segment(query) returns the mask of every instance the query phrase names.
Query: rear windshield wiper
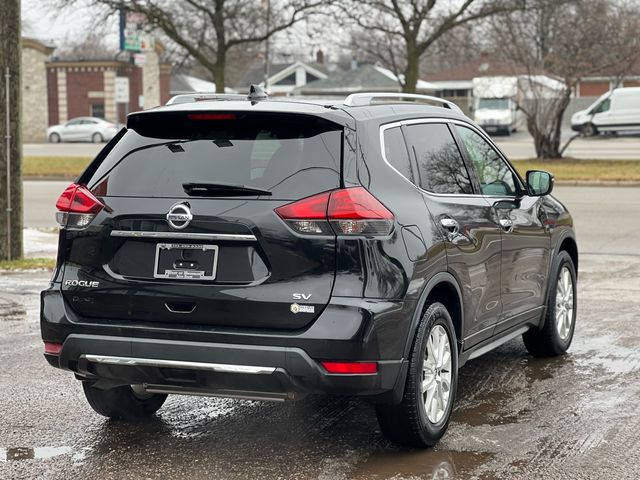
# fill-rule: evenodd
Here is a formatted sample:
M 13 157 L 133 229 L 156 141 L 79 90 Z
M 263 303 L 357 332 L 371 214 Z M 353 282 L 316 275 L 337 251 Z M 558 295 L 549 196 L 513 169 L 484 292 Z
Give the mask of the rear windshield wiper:
M 195 182 L 191 183 L 183 183 L 182 186 L 185 192 L 191 196 L 235 196 L 258 195 L 266 195 L 271 196 L 272 192 L 268 190 L 237 184 L 224 183 L 220 182 L 215 183 L 203 182 Z

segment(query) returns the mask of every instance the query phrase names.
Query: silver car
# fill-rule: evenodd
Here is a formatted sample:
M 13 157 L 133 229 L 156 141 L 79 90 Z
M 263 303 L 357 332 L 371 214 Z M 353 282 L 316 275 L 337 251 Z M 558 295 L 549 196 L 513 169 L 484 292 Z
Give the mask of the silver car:
M 111 140 L 118 131 L 118 126 L 101 118 L 93 117 L 78 117 L 70 120 L 63 124 L 51 126 L 47 130 L 47 137 L 50 143 L 69 142 L 88 142 L 99 143 Z

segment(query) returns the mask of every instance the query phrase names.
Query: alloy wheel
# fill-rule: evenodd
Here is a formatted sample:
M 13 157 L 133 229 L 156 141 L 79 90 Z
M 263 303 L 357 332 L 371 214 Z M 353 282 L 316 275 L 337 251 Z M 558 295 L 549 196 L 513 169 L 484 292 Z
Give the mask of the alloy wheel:
M 451 369 L 451 347 L 449 338 L 445 329 L 440 325 L 436 325 L 431 331 L 428 339 L 423 363 L 422 376 L 422 392 L 427 418 L 434 424 L 440 422 L 446 413 L 449 404 L 452 374 Z
M 574 299 L 573 286 L 573 281 L 568 267 L 564 266 L 559 273 L 557 283 L 555 305 L 555 315 L 556 327 L 560 339 L 564 341 L 569 337 L 573 322 Z

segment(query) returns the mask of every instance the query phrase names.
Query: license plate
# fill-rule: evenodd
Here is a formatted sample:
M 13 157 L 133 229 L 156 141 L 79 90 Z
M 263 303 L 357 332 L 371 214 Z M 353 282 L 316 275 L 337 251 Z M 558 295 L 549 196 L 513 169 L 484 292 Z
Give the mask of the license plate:
M 218 246 L 214 245 L 170 243 L 159 243 L 156 247 L 155 263 L 154 268 L 154 277 L 165 279 L 198 280 L 214 280 L 216 275 L 217 260 L 218 254 Z

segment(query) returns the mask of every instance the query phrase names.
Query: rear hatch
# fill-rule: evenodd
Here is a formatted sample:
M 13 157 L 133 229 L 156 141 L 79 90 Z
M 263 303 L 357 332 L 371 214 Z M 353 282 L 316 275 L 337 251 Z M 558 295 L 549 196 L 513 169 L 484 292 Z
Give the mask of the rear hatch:
M 182 112 L 148 112 L 130 116 L 128 128 L 106 156 L 98 157 L 79 180 L 103 206 L 87 226 L 63 229 L 64 261 L 63 295 L 82 321 L 117 321 L 154 322 L 260 329 L 302 329 L 314 320 L 329 301 L 335 274 L 335 234 L 305 236 L 294 233 L 273 209 L 340 186 L 342 127 L 311 115 L 241 112 Z

